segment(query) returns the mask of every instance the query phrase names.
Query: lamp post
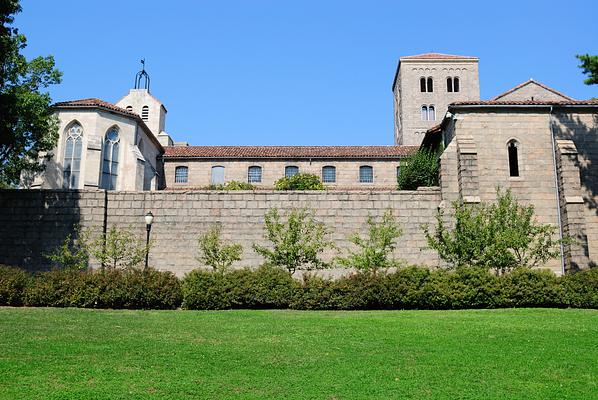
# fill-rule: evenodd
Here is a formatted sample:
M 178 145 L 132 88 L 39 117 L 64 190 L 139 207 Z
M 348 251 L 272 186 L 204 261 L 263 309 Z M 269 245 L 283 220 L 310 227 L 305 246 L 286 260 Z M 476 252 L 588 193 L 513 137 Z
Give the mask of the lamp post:
M 151 211 L 150 211 L 145 215 L 146 229 L 147 233 L 146 240 L 146 246 L 145 265 L 145 269 L 149 268 L 148 267 L 149 248 L 150 232 L 154 217 Z

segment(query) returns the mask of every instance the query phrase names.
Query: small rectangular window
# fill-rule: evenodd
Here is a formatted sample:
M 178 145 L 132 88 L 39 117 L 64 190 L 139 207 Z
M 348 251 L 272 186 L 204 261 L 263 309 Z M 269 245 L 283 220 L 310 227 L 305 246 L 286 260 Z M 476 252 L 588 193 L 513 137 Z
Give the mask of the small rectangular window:
M 359 173 L 359 182 L 362 183 L 373 183 L 373 168 L 370 166 L 360 166 Z
M 175 168 L 175 183 L 187 183 L 188 181 L 188 167 L 184 166 L 179 166 Z
M 323 183 L 335 183 L 336 181 L 336 168 L 333 166 L 324 166 L 322 170 L 322 179 Z
M 285 169 L 285 177 L 289 178 L 294 176 L 295 175 L 299 172 L 299 167 L 295 166 L 286 166 Z
M 224 182 L 224 174 L 225 170 L 224 166 L 213 166 L 211 172 L 211 184 L 223 184 Z
M 260 183 L 262 180 L 262 168 L 259 166 L 250 166 L 248 170 L 248 182 L 251 183 Z

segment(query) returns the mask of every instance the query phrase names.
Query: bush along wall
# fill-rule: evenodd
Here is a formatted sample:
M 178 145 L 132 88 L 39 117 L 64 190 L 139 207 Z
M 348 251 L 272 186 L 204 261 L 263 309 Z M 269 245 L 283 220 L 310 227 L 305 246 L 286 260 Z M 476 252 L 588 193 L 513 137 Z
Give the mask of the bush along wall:
M 294 279 L 283 269 L 265 266 L 255 269 L 244 269 L 221 272 L 195 270 L 180 280 L 171 273 L 148 269 L 113 269 L 86 271 L 56 270 L 32 275 L 20 269 L 0 265 L 0 306 L 31 306 L 146 309 L 173 309 L 181 307 L 189 310 L 248 309 L 351 310 L 386 309 L 452 309 L 520 307 L 557 307 L 598 308 L 598 268 L 558 277 L 548 271 L 520 268 L 500 276 L 472 268 L 462 268 L 455 271 L 438 270 L 416 267 L 407 267 L 391 273 L 356 273 L 334 280 L 307 274 L 300 280 Z

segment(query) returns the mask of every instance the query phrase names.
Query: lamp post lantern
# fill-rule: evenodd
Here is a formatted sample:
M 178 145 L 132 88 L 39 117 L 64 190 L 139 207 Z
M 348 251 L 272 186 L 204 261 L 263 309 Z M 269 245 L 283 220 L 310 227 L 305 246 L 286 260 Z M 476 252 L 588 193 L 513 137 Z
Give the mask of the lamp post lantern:
M 150 232 L 154 217 L 151 211 L 149 211 L 144 217 L 146 224 L 146 229 L 147 233 L 146 240 L 146 246 L 145 265 L 145 269 L 148 269 L 149 248 Z

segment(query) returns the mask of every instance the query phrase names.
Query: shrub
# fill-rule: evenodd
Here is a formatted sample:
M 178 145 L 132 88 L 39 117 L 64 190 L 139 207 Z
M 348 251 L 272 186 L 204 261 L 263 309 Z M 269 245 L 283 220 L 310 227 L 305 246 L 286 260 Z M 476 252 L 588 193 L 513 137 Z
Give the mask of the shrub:
M 303 280 L 297 288 L 290 304 L 290 308 L 302 310 L 327 310 L 348 309 L 345 300 L 346 296 L 341 286 L 334 280 L 307 274 L 303 276 Z
M 290 275 L 280 268 L 264 265 L 254 270 L 246 269 L 232 271 L 227 274 L 233 293 L 233 307 L 238 308 L 287 308 L 294 294 L 297 283 Z
M 0 306 L 19 306 L 23 305 L 23 300 L 24 290 L 30 279 L 30 274 L 22 269 L 3 265 L 0 265 Z
M 560 307 L 564 305 L 565 295 L 563 288 L 559 283 L 559 279 L 551 272 L 547 270 L 534 270 L 527 268 L 518 268 L 505 275 L 500 280 L 502 296 L 502 302 L 501 306 L 506 307 Z
M 360 271 L 377 273 L 379 269 L 386 269 L 399 266 L 400 262 L 392 258 L 392 254 L 396 247 L 396 239 L 403 233 L 392 214 L 392 210 L 387 210 L 379 222 L 377 222 L 370 215 L 367 220 L 368 230 L 368 237 L 362 238 L 357 232 L 348 239 L 359 248 L 358 252 L 350 251 L 348 257 L 339 257 L 335 260 L 342 266 L 355 268 Z
M 182 286 L 183 298 L 182 308 L 187 309 L 212 310 L 233 308 L 234 300 L 234 296 L 230 285 L 230 281 L 225 274 L 196 269 L 187 274 L 183 280 Z
M 316 222 L 312 213 L 304 209 L 291 211 L 284 222 L 276 209 L 270 209 L 265 216 L 265 238 L 272 243 L 272 249 L 253 243 L 254 250 L 265 258 L 270 265 L 286 268 L 291 276 L 297 270 L 310 270 L 328 268 L 327 264 L 320 259 L 320 255 L 325 249 L 334 247 L 333 243 L 327 238 L 330 232 L 323 223 Z
M 536 267 L 559 255 L 561 241 L 555 239 L 556 227 L 549 224 L 540 224 L 535 221 L 533 206 L 520 205 L 510 191 L 503 192 L 497 189 L 497 203 L 481 203 L 474 206 L 457 202 L 453 204 L 455 215 L 455 229 L 449 229 L 445 226 L 443 212 L 437 213 L 437 225 L 434 233 L 429 232 L 429 226 L 424 226 L 424 231 L 429 247 L 437 251 L 440 257 L 454 267 L 468 266 L 481 268 L 487 270 L 491 268 L 503 273 L 517 267 Z
M 298 173 L 290 177 L 285 177 L 281 178 L 275 182 L 275 186 L 276 190 L 325 190 L 325 187 L 322 182 L 319 176 L 314 174 L 304 173 Z
M 77 270 L 82 270 L 87 268 L 89 263 L 88 232 L 84 231 L 77 227 L 75 230 L 75 239 L 69 232 L 62 243 L 49 254 L 45 256 L 48 259 L 54 264 L 54 267 Z
M 202 263 L 210 266 L 215 270 L 223 272 L 229 268 L 233 262 L 241 260 L 243 249 L 240 244 L 226 244 L 221 239 L 221 227 L 218 225 L 212 225 L 206 233 L 199 236 L 198 241 L 200 254 L 197 259 Z
M 424 295 L 423 289 L 431 279 L 431 271 L 427 268 L 418 267 L 414 266 L 410 266 L 399 270 L 386 276 L 386 283 L 387 289 L 385 292 L 385 302 L 393 309 L 420 309 L 427 308 L 428 304 Z
M 562 284 L 566 294 L 565 299 L 565 303 L 569 306 L 579 308 L 598 308 L 598 268 L 592 268 L 592 269 L 571 273 L 566 275 L 561 278 Z
M 423 186 L 427 187 L 439 185 L 439 157 L 437 153 L 429 150 L 420 149 L 401 163 L 400 173 L 397 179 L 398 190 L 415 190 L 419 187 Z
M 170 272 L 158 271 L 152 268 L 142 269 L 115 269 L 82 271 L 58 269 L 36 274 L 25 291 L 25 305 L 32 306 L 61 307 L 105 308 L 123 309 L 173 309 L 180 306 L 182 294 L 179 280 Z
M 254 190 L 257 188 L 252 183 L 236 181 L 232 180 L 223 184 L 212 184 L 207 187 L 208 190 L 228 191 L 245 190 Z

